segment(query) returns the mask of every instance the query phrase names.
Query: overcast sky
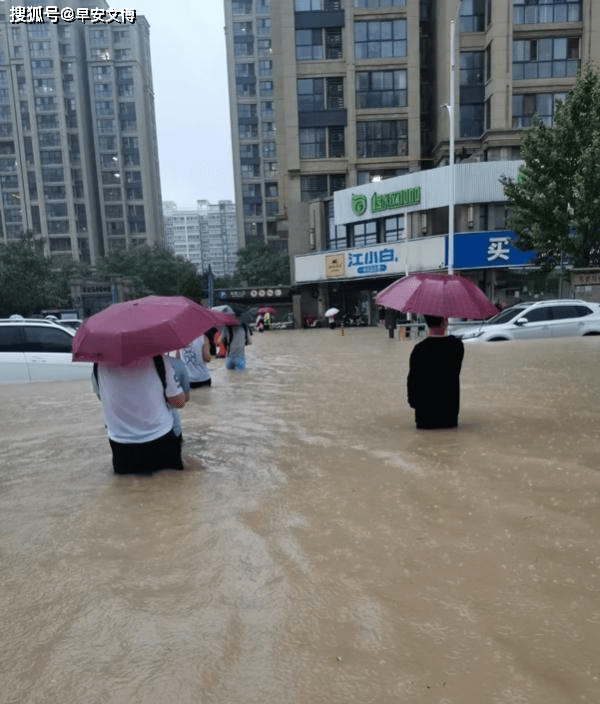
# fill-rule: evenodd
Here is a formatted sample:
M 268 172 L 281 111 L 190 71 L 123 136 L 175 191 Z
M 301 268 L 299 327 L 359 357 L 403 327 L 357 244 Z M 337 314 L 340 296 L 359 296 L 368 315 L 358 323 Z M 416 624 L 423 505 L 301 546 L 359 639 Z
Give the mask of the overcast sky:
M 203 199 L 215 203 L 219 200 L 234 200 L 233 175 L 225 45 L 223 0 L 138 0 L 135 4 L 127 5 L 135 8 L 138 15 L 145 15 L 150 25 L 151 51 L 163 200 L 175 201 L 180 207 L 195 206 L 196 200 Z

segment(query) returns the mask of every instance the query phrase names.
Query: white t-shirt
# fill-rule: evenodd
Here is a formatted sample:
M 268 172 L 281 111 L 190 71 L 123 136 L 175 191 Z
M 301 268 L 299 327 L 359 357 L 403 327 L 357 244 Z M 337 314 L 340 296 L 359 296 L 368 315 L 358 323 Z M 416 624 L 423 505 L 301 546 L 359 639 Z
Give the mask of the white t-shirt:
M 203 382 L 210 379 L 210 374 L 202 355 L 202 351 L 205 341 L 205 336 L 201 335 L 180 351 L 180 356 L 186 367 L 191 382 Z
M 144 358 L 124 367 L 115 367 L 98 363 L 98 381 L 99 393 L 109 438 L 120 443 L 143 443 L 158 439 L 169 432 L 173 427 L 173 417 L 168 408 L 164 396 L 173 397 L 182 392 L 182 388 L 176 382 L 172 366 L 165 357 L 166 391 L 164 389 L 152 358 Z

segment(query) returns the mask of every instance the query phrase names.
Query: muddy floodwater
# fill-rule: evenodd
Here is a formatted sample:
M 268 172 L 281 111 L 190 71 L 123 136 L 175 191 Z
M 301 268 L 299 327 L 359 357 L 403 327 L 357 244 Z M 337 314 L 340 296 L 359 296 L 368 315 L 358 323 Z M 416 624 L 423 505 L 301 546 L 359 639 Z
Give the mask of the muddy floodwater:
M 98 403 L 87 381 L 0 387 L 0 703 L 17 704 L 599 704 L 600 693 L 600 337 L 467 345 L 463 367 L 460 426 L 454 430 L 416 431 L 404 384 L 413 341 L 390 340 L 382 327 L 345 330 L 272 331 L 254 335 L 245 372 L 223 370 L 222 359 L 211 362 L 213 387 L 197 389 L 182 413 L 188 471 L 166 471 L 147 477 L 114 476 Z

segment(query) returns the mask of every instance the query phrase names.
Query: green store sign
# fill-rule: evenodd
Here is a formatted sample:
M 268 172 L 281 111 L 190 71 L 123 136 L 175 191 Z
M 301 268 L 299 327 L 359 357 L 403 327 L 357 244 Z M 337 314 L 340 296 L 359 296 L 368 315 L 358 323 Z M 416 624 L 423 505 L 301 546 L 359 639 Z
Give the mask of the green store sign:
M 370 209 L 372 213 L 378 213 L 386 210 L 397 209 L 418 204 L 420 201 L 421 187 L 416 187 L 381 195 L 375 193 L 371 196 L 370 203 Z M 351 207 L 354 214 L 361 217 L 367 210 L 368 200 L 365 195 L 351 195 Z

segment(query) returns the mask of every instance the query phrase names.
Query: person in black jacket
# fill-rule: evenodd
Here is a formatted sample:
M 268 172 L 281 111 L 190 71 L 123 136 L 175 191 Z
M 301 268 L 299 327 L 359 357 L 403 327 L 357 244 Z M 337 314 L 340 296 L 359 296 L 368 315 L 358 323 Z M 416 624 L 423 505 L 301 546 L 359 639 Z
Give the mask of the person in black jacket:
M 460 383 L 459 379 L 464 353 L 462 340 L 446 333 L 448 321 L 444 318 L 424 315 L 429 331 L 429 336 L 414 347 L 411 353 L 407 383 L 408 403 L 415 411 L 416 428 L 423 429 L 450 428 L 458 426 Z

